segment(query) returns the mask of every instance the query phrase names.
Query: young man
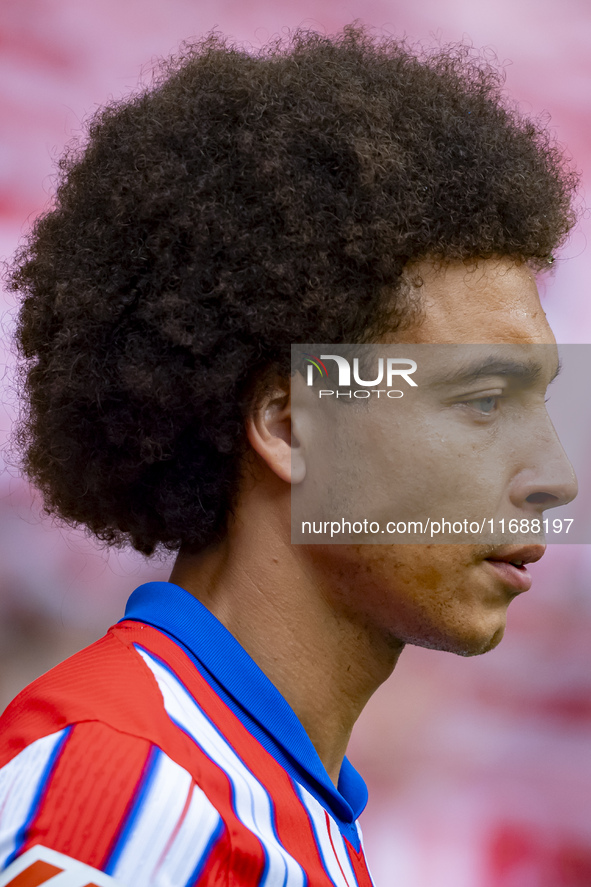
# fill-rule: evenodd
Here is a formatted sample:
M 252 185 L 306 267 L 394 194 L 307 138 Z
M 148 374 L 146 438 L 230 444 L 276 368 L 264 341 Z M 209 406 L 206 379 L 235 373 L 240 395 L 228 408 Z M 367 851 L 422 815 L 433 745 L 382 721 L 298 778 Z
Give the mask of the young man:
M 502 98 L 500 77 L 461 48 L 419 58 L 404 45 L 350 28 L 335 39 L 304 32 L 253 57 L 211 36 L 168 65 L 152 88 L 96 116 L 85 147 L 65 157 L 54 207 L 38 221 L 12 272 L 12 286 L 24 296 L 18 331 L 29 411 L 19 430 L 29 477 L 42 489 L 48 509 L 111 543 L 131 542 L 139 551 L 179 550 L 170 583 L 148 583 L 131 594 L 124 620 L 95 643 L 25 689 L 3 715 L 0 745 L 0 862 L 6 883 L 38 883 L 63 870 L 80 884 L 369 885 L 357 821 L 366 801 L 365 785 L 344 756 L 351 729 L 368 698 L 391 673 L 406 642 L 473 656 L 501 641 L 508 602 L 531 582 L 525 564 L 543 556 L 543 545 L 290 545 L 290 485 L 304 482 L 311 443 L 304 428 L 291 425 L 290 344 L 305 342 L 546 346 L 536 366 L 515 371 L 537 411 L 556 368 L 555 342 L 540 305 L 535 280 L 573 224 L 571 201 L 575 180 L 545 130 L 511 110 Z M 468 482 L 528 520 L 576 494 L 573 471 L 546 424 L 542 435 L 488 478 L 466 477 L 455 453 L 454 485 Z M 452 405 L 471 423 L 493 422 L 512 380 L 493 368 Z M 421 482 L 437 484 L 438 467 L 427 457 Z

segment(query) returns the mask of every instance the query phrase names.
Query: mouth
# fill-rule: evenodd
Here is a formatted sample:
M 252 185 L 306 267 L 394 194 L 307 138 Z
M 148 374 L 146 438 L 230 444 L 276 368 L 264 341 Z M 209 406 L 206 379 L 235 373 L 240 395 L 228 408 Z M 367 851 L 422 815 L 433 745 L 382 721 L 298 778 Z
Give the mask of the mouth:
M 489 569 L 494 572 L 496 578 L 501 580 L 504 584 L 514 589 L 517 593 L 529 590 L 532 583 L 532 578 L 525 564 L 533 563 L 541 559 L 546 549 L 546 545 L 527 545 L 525 546 L 507 546 L 494 548 L 482 562 L 489 564 Z

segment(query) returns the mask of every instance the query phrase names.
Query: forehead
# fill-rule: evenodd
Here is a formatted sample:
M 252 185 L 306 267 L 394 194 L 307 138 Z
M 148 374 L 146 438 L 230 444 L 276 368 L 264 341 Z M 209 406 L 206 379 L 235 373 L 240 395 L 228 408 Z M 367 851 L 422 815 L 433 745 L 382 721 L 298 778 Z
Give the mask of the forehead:
M 506 258 L 477 260 L 468 264 L 461 262 L 438 263 L 428 258 L 409 266 L 406 278 L 421 309 L 421 316 L 413 325 L 388 337 L 383 341 L 420 344 L 434 343 L 451 344 L 554 344 L 555 340 L 541 305 L 534 275 L 526 265 Z

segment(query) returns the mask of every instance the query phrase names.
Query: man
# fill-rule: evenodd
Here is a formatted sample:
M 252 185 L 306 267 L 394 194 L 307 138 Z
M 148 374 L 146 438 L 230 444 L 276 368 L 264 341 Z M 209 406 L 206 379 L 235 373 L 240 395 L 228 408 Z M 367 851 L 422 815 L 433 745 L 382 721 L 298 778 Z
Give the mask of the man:
M 498 75 L 461 48 L 419 58 L 404 45 L 350 27 L 335 39 L 304 32 L 253 57 L 211 36 L 169 64 L 151 89 L 101 111 L 90 127 L 88 145 L 65 156 L 54 207 L 38 221 L 12 272 L 12 286 L 24 296 L 18 332 L 29 410 L 19 429 L 28 475 L 43 491 L 47 508 L 110 543 L 130 542 L 140 551 L 179 550 L 170 583 L 149 583 L 132 593 L 124 619 L 101 640 L 26 688 L 3 715 L 0 749 L 0 859 L 8 884 L 29 872 L 71 871 L 83 884 L 370 884 L 356 821 L 366 802 L 365 785 L 344 756 L 351 729 L 368 698 L 391 673 L 406 642 L 471 655 L 489 650 L 502 639 L 508 602 L 531 581 L 525 565 L 543 555 L 542 545 L 290 545 L 290 485 L 305 483 L 312 443 L 291 416 L 290 349 L 292 342 L 546 346 L 523 396 L 536 415 L 557 365 L 554 340 L 539 302 L 534 273 L 546 267 L 574 221 L 570 203 L 575 181 L 546 132 L 505 105 Z M 504 466 L 495 490 L 517 516 L 530 519 L 576 495 L 573 471 L 543 418 L 545 450 L 534 445 Z M 513 378 L 493 370 L 451 405 L 470 422 L 490 422 Z

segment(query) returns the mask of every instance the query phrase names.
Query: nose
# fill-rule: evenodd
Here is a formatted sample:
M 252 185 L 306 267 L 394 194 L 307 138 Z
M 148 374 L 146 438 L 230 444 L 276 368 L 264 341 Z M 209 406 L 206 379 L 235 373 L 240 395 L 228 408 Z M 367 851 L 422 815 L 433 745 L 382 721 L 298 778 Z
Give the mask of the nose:
M 519 508 L 530 507 L 539 512 L 564 505 L 570 502 L 578 495 L 578 485 L 575 471 L 566 454 L 551 422 L 548 416 L 546 427 L 533 437 L 527 445 L 527 454 L 523 468 L 515 477 L 512 485 L 511 502 Z

